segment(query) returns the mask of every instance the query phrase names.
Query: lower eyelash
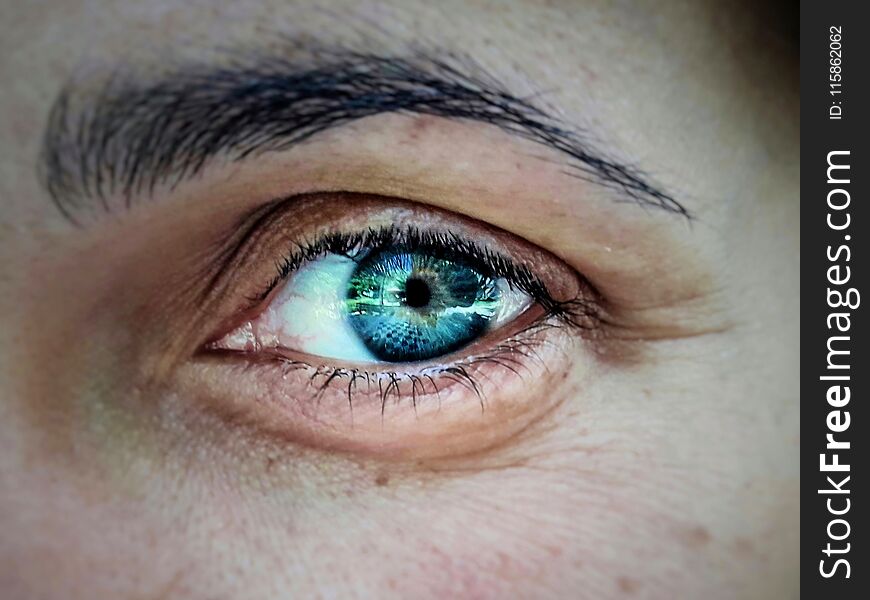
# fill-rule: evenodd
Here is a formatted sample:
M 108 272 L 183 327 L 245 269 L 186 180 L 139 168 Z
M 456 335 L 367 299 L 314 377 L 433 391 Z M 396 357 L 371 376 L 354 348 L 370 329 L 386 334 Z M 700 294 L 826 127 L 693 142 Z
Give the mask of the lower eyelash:
M 480 381 L 482 365 L 494 365 L 521 379 L 532 374 L 527 361 L 533 361 L 542 367 L 545 375 L 549 372 L 547 363 L 537 354 L 540 347 L 553 343 L 542 335 L 547 331 L 563 329 L 566 325 L 545 315 L 507 340 L 503 341 L 485 353 L 468 357 L 451 365 L 441 365 L 426 367 L 417 372 L 385 371 L 371 371 L 324 365 L 316 365 L 305 361 L 292 359 L 277 353 L 264 353 L 263 360 L 278 364 L 285 378 L 292 370 L 310 370 L 309 385 L 312 389 L 312 401 L 317 402 L 327 389 L 336 385 L 346 385 L 348 406 L 352 414 L 355 394 L 361 382 L 365 382 L 367 394 L 371 394 L 376 384 L 380 399 L 382 416 L 389 400 L 393 399 L 396 405 L 408 399 L 415 410 L 419 399 L 434 396 L 440 400 L 439 382 L 451 382 L 464 386 L 478 398 L 483 413 L 486 406 L 485 382 Z

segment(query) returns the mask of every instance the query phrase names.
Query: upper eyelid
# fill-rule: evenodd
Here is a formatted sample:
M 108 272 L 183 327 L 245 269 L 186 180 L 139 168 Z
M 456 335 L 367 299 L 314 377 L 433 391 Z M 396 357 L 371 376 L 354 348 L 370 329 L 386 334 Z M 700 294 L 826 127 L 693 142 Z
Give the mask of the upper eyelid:
M 328 252 L 343 251 L 343 246 L 336 247 L 335 242 L 349 244 L 353 247 L 374 243 L 390 244 L 413 243 L 421 244 L 416 248 L 432 251 L 444 251 L 439 245 L 451 239 L 462 246 L 456 249 L 454 258 L 467 260 L 477 253 L 480 260 L 473 266 L 494 278 L 502 277 L 528 294 L 552 316 L 557 317 L 566 324 L 581 328 L 587 327 L 584 321 L 597 321 L 600 317 L 600 302 L 596 291 L 585 281 L 587 295 L 580 294 L 565 300 L 556 300 L 543 281 L 524 265 L 520 265 L 509 256 L 481 246 L 452 231 L 422 231 L 411 226 L 403 230 L 393 226 L 354 234 L 328 234 L 297 245 L 297 250 L 284 257 L 278 266 L 279 270 L 277 274 L 257 297 L 262 302 L 284 281 L 306 262 L 313 260 Z
M 650 183 L 639 169 L 611 158 L 595 148 L 572 127 L 552 117 L 526 99 L 513 95 L 490 75 L 478 73 L 453 55 L 415 55 L 404 57 L 322 51 L 307 61 L 297 62 L 281 57 L 237 62 L 236 68 L 183 67 L 161 80 L 142 85 L 138 79 L 113 78 L 95 99 L 81 98 L 72 84 L 65 86 L 52 110 L 44 139 L 40 166 L 43 182 L 60 210 L 72 220 L 92 197 L 106 203 L 106 197 L 119 191 L 129 204 L 135 196 L 152 191 L 159 182 L 175 183 L 200 171 L 212 156 L 222 153 L 238 160 L 268 150 L 283 150 L 322 131 L 362 118 L 385 112 L 405 112 L 485 122 L 524 139 L 547 146 L 566 156 L 576 175 L 617 191 L 629 200 L 688 217 L 690 212 L 670 193 Z
M 303 264 L 320 256 L 327 252 L 345 254 L 353 258 L 362 250 L 377 250 L 382 248 L 399 246 L 444 253 L 451 252 L 453 256 L 467 260 L 486 254 L 486 264 L 476 266 L 485 270 L 493 270 L 486 275 L 505 278 L 517 285 L 537 286 L 542 294 L 551 297 L 546 287 L 527 267 L 518 265 L 509 257 L 482 247 L 452 231 L 424 231 L 412 226 L 401 228 L 391 226 L 380 228 L 370 228 L 361 232 L 334 232 L 320 236 L 312 241 L 297 244 L 297 250 L 284 257 L 279 267 L 279 273 L 264 295 L 276 284 L 290 275 Z M 461 245 L 461 249 L 452 250 L 446 245 L 451 242 Z

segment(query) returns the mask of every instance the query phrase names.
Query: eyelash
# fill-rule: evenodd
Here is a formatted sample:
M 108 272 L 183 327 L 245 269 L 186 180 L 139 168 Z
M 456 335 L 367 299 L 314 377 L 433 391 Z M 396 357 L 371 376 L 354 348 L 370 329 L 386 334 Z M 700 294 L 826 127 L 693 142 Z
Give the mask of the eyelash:
M 529 371 L 528 367 L 514 356 L 519 355 L 526 359 L 536 361 L 546 368 L 546 364 L 537 353 L 537 348 L 548 342 L 537 335 L 549 329 L 560 329 L 561 325 L 553 323 L 542 317 L 515 335 L 484 354 L 476 355 L 449 366 L 436 366 L 424 368 L 416 373 L 389 371 L 370 371 L 325 365 L 316 366 L 305 361 L 293 360 L 278 354 L 267 353 L 263 360 L 277 364 L 284 378 L 291 371 L 303 369 L 313 370 L 308 382 L 313 386 L 319 377 L 324 382 L 316 386 L 313 399 L 318 400 L 328 387 L 347 378 L 347 398 L 349 409 L 353 410 L 353 396 L 357 381 L 365 381 L 369 389 L 376 382 L 380 398 L 381 413 L 384 413 L 390 394 L 394 394 L 397 404 L 403 399 L 402 384 L 410 388 L 410 397 L 412 405 L 416 411 L 418 398 L 427 392 L 426 381 L 440 400 L 440 390 L 437 379 L 445 379 L 462 385 L 474 393 L 480 403 L 482 413 L 485 409 L 485 396 L 483 388 L 474 371 L 476 366 L 489 363 L 503 368 L 522 379 L 524 371 Z
M 526 293 L 545 310 L 545 318 L 553 317 L 560 323 L 571 327 L 590 328 L 599 315 L 598 304 L 594 298 L 577 297 L 563 301 L 556 300 L 550 293 L 545 284 L 526 267 L 501 254 L 492 251 L 449 231 L 425 231 L 412 226 L 402 229 L 391 226 L 382 228 L 372 228 L 359 232 L 334 232 L 325 234 L 312 241 L 299 244 L 296 250 L 278 261 L 276 275 L 253 301 L 262 302 L 278 286 L 306 263 L 330 253 L 345 256 L 355 261 L 366 253 L 389 249 L 404 252 L 416 252 L 425 253 L 440 259 L 461 262 L 473 268 L 486 277 L 493 279 L 504 278 L 509 284 Z
M 314 399 L 318 399 L 328 387 L 346 379 L 348 405 L 352 411 L 354 391 L 363 380 L 369 392 L 376 385 L 379 394 L 382 414 L 392 393 L 397 403 L 408 396 L 415 410 L 419 396 L 433 392 L 440 399 L 439 381 L 443 379 L 465 386 L 479 399 L 482 412 L 485 408 L 485 397 L 476 367 L 486 364 L 495 365 L 522 379 L 530 370 L 527 361 L 535 361 L 547 371 L 547 364 L 537 352 L 538 348 L 552 342 L 544 336 L 545 332 L 566 329 L 594 329 L 600 322 L 600 300 L 592 287 L 586 281 L 582 294 L 567 300 L 556 300 L 543 282 L 526 267 L 501 254 L 486 248 L 451 231 L 427 231 L 411 226 L 404 228 L 390 226 L 355 232 L 331 232 L 302 243 L 277 261 L 275 276 L 251 301 L 260 304 L 280 285 L 305 264 L 328 254 L 342 255 L 356 261 L 368 253 L 385 249 L 425 253 L 444 260 L 461 261 L 490 279 L 504 278 L 509 284 L 528 294 L 545 311 L 531 323 L 484 353 L 473 355 L 447 366 L 439 365 L 425 367 L 415 372 L 373 371 L 315 364 L 288 358 L 279 352 L 264 352 L 257 361 L 275 364 L 285 379 L 289 372 L 301 369 L 310 369 L 309 383 L 314 389 Z

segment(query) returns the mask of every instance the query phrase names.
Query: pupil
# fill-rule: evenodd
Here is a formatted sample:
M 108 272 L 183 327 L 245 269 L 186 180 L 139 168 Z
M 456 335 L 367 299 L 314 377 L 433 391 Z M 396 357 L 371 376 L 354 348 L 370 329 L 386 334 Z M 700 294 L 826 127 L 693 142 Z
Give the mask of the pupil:
M 373 252 L 361 260 L 348 281 L 346 312 L 349 323 L 361 341 L 377 360 L 395 363 L 420 361 L 448 354 L 467 345 L 485 333 L 501 306 L 500 292 L 495 282 L 462 263 L 439 259 L 421 252 L 395 252 L 388 249 Z
M 405 286 L 405 301 L 406 305 L 412 308 L 421 308 L 427 306 L 431 299 L 431 291 L 428 284 L 422 279 L 415 277 L 411 277 L 407 279 Z

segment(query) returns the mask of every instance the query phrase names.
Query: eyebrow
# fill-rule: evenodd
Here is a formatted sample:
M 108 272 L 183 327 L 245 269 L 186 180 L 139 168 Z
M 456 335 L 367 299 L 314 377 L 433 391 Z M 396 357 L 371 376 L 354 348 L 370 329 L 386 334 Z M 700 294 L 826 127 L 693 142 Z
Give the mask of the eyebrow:
M 144 83 L 131 75 L 110 77 L 94 94 L 81 93 L 72 82 L 63 87 L 51 110 L 45 132 L 39 166 L 40 179 L 62 214 L 75 221 L 78 211 L 97 205 L 109 210 L 108 198 L 120 193 L 128 206 L 140 195 L 152 193 L 158 184 L 174 185 L 201 172 L 209 161 L 221 155 L 239 161 L 267 152 L 284 151 L 328 129 L 382 113 L 421 114 L 488 124 L 561 153 L 566 159 L 566 172 L 618 192 L 620 199 L 691 218 L 689 211 L 670 194 L 652 183 L 638 167 L 617 161 L 593 146 L 581 130 L 559 120 L 527 98 L 517 96 L 471 61 L 453 54 L 396 56 L 339 51 L 321 52 L 302 61 L 280 57 L 260 57 L 219 67 L 188 65 Z

